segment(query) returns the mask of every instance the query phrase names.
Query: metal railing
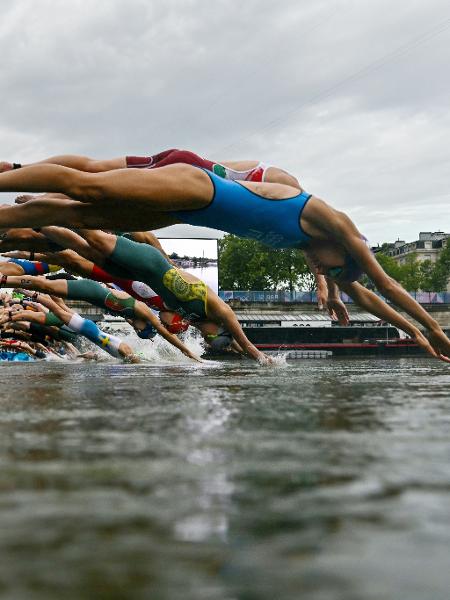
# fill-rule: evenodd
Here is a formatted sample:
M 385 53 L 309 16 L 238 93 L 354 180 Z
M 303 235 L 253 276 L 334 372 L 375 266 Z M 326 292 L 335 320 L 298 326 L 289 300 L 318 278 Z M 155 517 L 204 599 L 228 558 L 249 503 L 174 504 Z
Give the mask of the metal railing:
M 291 292 L 285 290 L 277 291 L 220 291 L 219 295 L 224 301 L 237 300 L 248 302 L 303 303 L 317 303 L 317 296 L 316 292 L 295 291 Z M 410 292 L 410 296 L 418 302 L 422 304 L 450 304 L 450 292 Z M 342 300 L 346 303 L 353 303 L 352 299 L 344 293 L 341 293 Z

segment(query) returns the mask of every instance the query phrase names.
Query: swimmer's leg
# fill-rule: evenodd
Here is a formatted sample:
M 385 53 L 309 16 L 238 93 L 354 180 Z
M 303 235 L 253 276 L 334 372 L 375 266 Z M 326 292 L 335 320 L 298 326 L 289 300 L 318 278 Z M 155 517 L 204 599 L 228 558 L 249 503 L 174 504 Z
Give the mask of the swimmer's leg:
M 74 249 L 85 257 L 94 261 L 96 265 L 102 266 L 109 274 L 126 279 L 134 279 L 147 282 L 155 276 L 155 270 L 163 273 L 171 266 L 165 257 L 157 248 L 144 243 L 140 243 L 99 230 L 78 229 L 77 233 L 60 228 L 47 227 L 42 230 L 47 234 L 54 235 L 59 234 L 59 238 L 53 238 L 58 242 L 70 245 Z
M 127 359 L 132 362 L 139 362 L 139 360 L 133 352 L 130 346 L 117 337 L 111 334 L 107 334 L 98 328 L 97 324 L 87 319 L 83 319 L 78 313 L 73 313 L 70 319 L 67 323 L 68 327 L 74 331 L 79 333 L 88 339 L 114 357 L 119 358 Z
M 144 209 L 148 211 L 167 212 L 179 210 L 201 208 L 209 203 L 213 194 L 213 186 L 209 176 L 200 169 L 187 165 L 173 165 L 153 170 L 149 169 L 123 169 L 101 173 L 87 173 L 61 166 L 44 164 L 2 173 L 0 175 L 0 191 L 16 192 L 40 192 L 61 193 L 80 201 L 98 205 L 102 209 L 109 208 L 110 201 L 119 201 L 127 204 L 127 209 Z
M 113 202 L 108 205 L 107 210 L 103 211 L 96 205 L 74 201 L 56 200 L 35 200 L 26 204 L 16 205 L 3 205 L 0 209 L 0 228 L 25 227 L 39 227 L 55 225 L 71 228 L 113 229 L 142 230 L 142 218 L 138 211 L 125 211 L 123 206 Z M 145 223 L 151 228 L 154 214 L 158 220 L 160 213 L 149 213 Z
M 7 276 L 20 276 L 24 274 L 24 270 L 22 266 L 12 261 L 8 261 L 6 262 L 0 262 L 0 273 Z
M 94 223 L 99 223 L 99 211 L 95 209 L 89 204 L 74 201 L 58 200 L 37 200 L 25 204 L 15 205 L 3 205 L 0 209 L 0 227 L 4 228 L 27 227 L 41 227 L 47 225 L 60 225 L 68 227 L 84 226 L 89 227 Z
M 48 158 L 33 164 L 52 164 L 64 166 L 86 172 L 97 173 L 117 169 L 126 168 L 127 164 L 126 157 L 120 157 L 111 159 L 99 160 L 80 155 L 61 155 Z M 22 165 L 22 167 L 32 166 L 31 164 L 29 165 Z
M 100 230 L 80 229 L 76 232 L 66 228 L 50 226 L 42 228 L 41 231 L 51 239 L 60 244 L 70 248 L 69 252 L 73 252 L 81 261 L 88 262 L 91 266 L 90 272 L 87 274 L 87 265 L 83 265 L 85 274 L 88 278 L 92 275 L 93 263 L 98 266 L 105 267 L 108 260 L 108 256 L 113 252 L 116 242 L 116 235 L 110 234 Z M 116 269 L 108 273 L 117 277 L 129 278 L 129 273 L 121 269 L 119 273 Z
M 126 261 L 121 261 L 120 263 L 113 258 L 114 253 L 120 236 L 99 230 L 78 229 L 79 236 L 82 236 L 84 242 L 88 245 L 89 249 L 88 253 L 92 256 L 98 257 L 93 261 L 104 269 L 110 274 L 116 277 L 127 279 L 133 279 L 133 257 L 129 257 Z
M 9 251 L 20 250 L 36 251 L 37 252 L 49 249 L 48 240 L 45 236 L 37 232 L 30 228 L 15 228 L 11 229 L 6 229 L 0 237 L 0 252 L 4 253 Z
M 44 159 L 44 160 L 33 163 L 20 165 L 21 168 L 42 164 L 52 164 L 64 166 L 86 172 L 100 172 L 128 167 L 126 157 L 112 158 L 114 159 L 99 160 L 80 155 L 60 155 Z M 13 169 L 13 163 L 9 163 L 4 161 L 0 163 L 0 172 L 9 171 Z
M 59 193 L 48 193 L 46 194 L 35 195 L 29 194 L 21 194 L 15 198 L 15 203 L 20 204 L 35 200 L 46 199 L 61 199 L 72 200 L 67 195 Z
M 105 258 L 103 264 L 106 270 L 115 274 L 144 282 L 151 286 L 154 282 L 154 278 L 162 275 L 172 266 L 158 249 L 148 244 L 135 242 L 126 238 L 99 231 L 80 230 L 80 233 L 95 250 L 98 254 L 102 254 Z

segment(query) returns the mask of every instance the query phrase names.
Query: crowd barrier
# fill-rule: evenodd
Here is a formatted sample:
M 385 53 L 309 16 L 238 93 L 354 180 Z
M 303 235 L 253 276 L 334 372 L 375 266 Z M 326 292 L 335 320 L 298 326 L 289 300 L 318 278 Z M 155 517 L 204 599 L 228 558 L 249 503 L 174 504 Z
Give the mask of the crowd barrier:
M 284 291 L 220 291 L 219 295 L 224 301 L 235 300 L 239 300 L 245 302 L 299 303 L 317 303 L 317 296 L 316 292 L 296 291 L 292 292 Z M 450 292 L 410 292 L 410 296 L 418 302 L 422 304 L 450 304 Z M 353 303 L 352 299 L 344 293 L 341 293 L 342 300 L 346 303 Z

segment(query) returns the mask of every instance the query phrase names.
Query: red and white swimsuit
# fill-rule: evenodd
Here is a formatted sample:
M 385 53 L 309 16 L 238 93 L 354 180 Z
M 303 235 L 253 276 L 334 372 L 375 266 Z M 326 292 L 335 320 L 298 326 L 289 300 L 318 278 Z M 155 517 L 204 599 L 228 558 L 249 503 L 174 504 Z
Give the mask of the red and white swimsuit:
M 148 157 L 130 156 L 126 156 L 127 167 L 132 168 L 145 168 L 149 169 L 156 168 L 178 163 L 188 164 L 209 170 L 226 179 L 237 181 L 243 181 L 264 182 L 267 170 L 272 166 L 261 162 L 254 167 L 250 169 L 242 171 L 236 170 L 219 163 L 215 163 L 196 154 L 186 150 L 170 149 Z
M 107 283 L 113 283 L 133 297 L 149 306 L 149 307 L 158 311 L 167 310 L 161 297 L 149 286 L 145 283 L 124 278 L 116 277 L 108 273 L 100 267 L 94 265 L 90 278 L 96 281 Z

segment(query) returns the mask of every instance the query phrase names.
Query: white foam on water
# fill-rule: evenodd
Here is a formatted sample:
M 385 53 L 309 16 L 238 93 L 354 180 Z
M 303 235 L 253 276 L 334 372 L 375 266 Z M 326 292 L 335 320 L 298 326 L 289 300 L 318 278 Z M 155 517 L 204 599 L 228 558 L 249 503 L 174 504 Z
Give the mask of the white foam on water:
M 163 362 L 179 364 L 193 364 L 194 361 L 183 354 L 180 351 L 159 335 L 155 336 L 152 340 L 142 340 L 133 333 L 125 338 L 125 340 L 141 358 L 147 362 Z M 180 338 L 190 351 L 200 357 L 204 353 L 204 348 L 201 340 L 193 333 L 189 330 Z
M 124 323 L 120 323 L 120 327 L 116 323 L 113 329 L 115 335 L 117 335 L 132 348 L 135 353 L 146 363 L 155 363 L 195 365 L 202 366 L 185 355 L 180 351 L 159 335 L 157 335 L 151 340 L 144 340 L 139 338 L 131 327 Z M 187 347 L 200 358 L 205 349 L 203 340 L 195 329 L 190 328 L 180 338 Z M 105 331 L 112 329 L 109 322 L 104 328 L 100 323 L 101 328 Z
M 270 357 L 273 361 L 273 364 L 267 366 L 274 368 L 288 368 L 289 366 L 287 362 L 287 353 L 285 352 L 280 351 L 273 355 L 271 353 Z
M 203 368 L 213 368 L 225 364 L 219 357 L 215 360 L 209 359 L 199 363 L 187 357 L 158 334 L 151 340 L 143 340 L 137 336 L 133 329 L 129 324 L 122 321 L 97 324 L 103 331 L 113 333 L 118 336 L 131 347 L 144 363 L 171 365 L 185 365 Z M 180 338 L 189 349 L 200 358 L 205 351 L 205 343 L 199 332 L 191 326 Z M 255 368 L 283 369 L 292 366 L 287 363 L 287 352 L 282 352 L 267 353 L 273 362 L 267 365 L 262 365 L 251 359 L 247 359 L 248 364 L 254 364 Z M 85 349 L 94 349 L 102 362 L 117 360 L 89 343 L 83 345 Z

